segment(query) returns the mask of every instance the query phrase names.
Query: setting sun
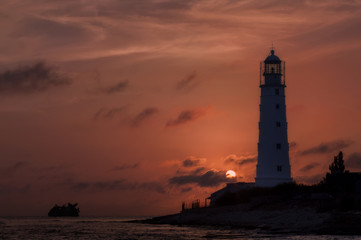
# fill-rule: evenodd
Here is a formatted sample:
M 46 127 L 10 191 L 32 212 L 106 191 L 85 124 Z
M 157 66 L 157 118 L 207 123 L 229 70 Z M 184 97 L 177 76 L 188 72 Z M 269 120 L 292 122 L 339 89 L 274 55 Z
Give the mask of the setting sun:
M 232 178 L 236 177 L 236 173 L 232 170 L 228 170 L 226 173 L 226 177 L 228 178 Z

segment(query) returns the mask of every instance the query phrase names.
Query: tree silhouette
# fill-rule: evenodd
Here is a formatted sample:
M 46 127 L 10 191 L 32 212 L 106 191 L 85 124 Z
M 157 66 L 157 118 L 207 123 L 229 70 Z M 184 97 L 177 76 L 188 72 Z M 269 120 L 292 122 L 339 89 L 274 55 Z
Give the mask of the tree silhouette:
M 345 167 L 343 158 L 343 154 L 341 150 L 338 155 L 334 157 L 334 161 L 332 163 L 329 167 L 331 174 L 340 173 L 344 173 L 345 171 Z

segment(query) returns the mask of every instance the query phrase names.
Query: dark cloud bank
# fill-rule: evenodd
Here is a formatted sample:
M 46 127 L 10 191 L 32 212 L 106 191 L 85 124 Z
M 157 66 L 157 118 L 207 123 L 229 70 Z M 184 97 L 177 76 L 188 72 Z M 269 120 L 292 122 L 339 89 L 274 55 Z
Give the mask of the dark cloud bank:
M 305 166 L 300 169 L 301 172 L 308 172 L 313 169 L 320 165 L 319 163 L 312 163 L 310 164 L 309 164 Z
M 158 113 L 159 110 L 157 108 L 153 107 L 149 107 L 144 109 L 141 112 L 135 116 L 135 118 L 133 118 L 131 124 L 133 127 L 137 127 L 138 126 L 144 121 L 153 115 L 157 113 Z
M 176 90 L 177 90 L 181 92 L 188 92 L 199 84 L 199 81 L 196 80 L 197 74 L 198 73 L 194 72 L 190 74 L 183 79 L 178 82 L 177 82 L 176 86 Z
M 257 160 L 257 156 L 238 157 L 235 155 L 229 155 L 225 160 L 224 162 L 227 164 L 232 163 L 237 164 L 239 166 L 247 165 L 248 164 L 255 163 Z
M 314 154 L 318 154 L 335 153 L 340 150 L 349 146 L 353 143 L 353 141 L 337 140 L 335 141 L 329 142 L 318 144 L 320 145 L 307 149 L 306 149 L 300 152 L 299 155 L 304 156 Z
M 200 164 L 202 161 L 202 159 L 193 157 L 189 157 L 182 162 L 183 167 L 194 167 L 200 165 Z
M 113 118 L 121 116 L 124 112 L 129 106 L 129 105 L 124 106 L 115 108 L 107 108 L 103 107 L 98 110 L 94 115 L 93 118 L 94 120 L 105 119 L 113 119 Z M 137 127 L 139 126 L 145 121 L 152 116 L 159 112 L 158 108 L 153 107 L 149 107 L 144 109 L 140 112 L 132 119 L 130 121 L 130 125 L 133 127 Z
M 27 166 L 28 164 L 29 166 L 29 163 L 24 161 L 19 161 L 17 162 L 16 162 L 10 166 L 4 169 L 0 170 L 0 173 L 3 175 L 11 175 L 18 171 L 19 170 Z
M 50 88 L 52 88 L 71 84 L 71 80 L 69 78 L 58 73 L 54 67 L 46 65 L 44 62 L 38 62 L 33 65 L 29 66 L 23 66 L 13 70 L 8 70 L 0 73 L 0 93 L 17 94 L 27 94 L 39 92 L 42 92 Z
M 210 170 L 204 173 L 196 172 L 195 172 L 187 174 L 180 176 L 176 176 L 169 179 L 169 183 L 172 185 L 176 185 L 181 186 L 189 184 L 196 184 L 200 186 L 201 187 L 214 187 L 218 186 L 223 183 L 236 181 L 233 179 L 226 178 L 226 175 L 224 171 L 216 171 Z
M 121 114 L 128 106 L 125 106 L 117 108 L 112 108 L 108 109 L 104 107 L 100 108 L 94 115 L 94 120 L 103 119 L 111 119 Z
M 176 119 L 167 120 L 169 121 L 166 124 L 167 127 L 176 126 L 189 122 L 196 120 L 198 118 L 204 114 L 204 112 L 200 110 L 194 109 L 190 110 L 186 110 L 181 112 Z
M 120 82 L 113 86 L 111 86 L 105 89 L 104 92 L 108 94 L 114 94 L 112 93 L 122 92 L 128 87 L 129 83 L 126 79 L 125 81 Z

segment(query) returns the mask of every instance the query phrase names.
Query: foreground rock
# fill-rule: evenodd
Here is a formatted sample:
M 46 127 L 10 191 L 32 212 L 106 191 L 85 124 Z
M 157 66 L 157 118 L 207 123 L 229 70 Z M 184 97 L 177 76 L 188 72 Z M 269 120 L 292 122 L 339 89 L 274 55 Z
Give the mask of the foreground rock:
M 203 225 L 223 227 L 231 227 L 253 229 L 259 229 L 277 233 L 282 233 L 319 234 L 344 234 L 361 235 L 361 212 L 353 211 L 343 211 L 334 208 L 334 205 L 339 199 L 328 199 L 317 197 L 317 196 L 312 199 L 303 199 L 283 200 L 276 196 L 270 196 L 267 198 L 261 198 L 255 199 L 247 203 L 227 206 L 202 208 L 185 210 L 178 214 L 152 218 L 142 221 L 143 223 L 164 224 L 191 225 Z M 330 207 L 335 209 L 330 211 Z
M 233 227 L 251 229 L 256 228 L 278 233 L 291 233 L 312 234 L 316 233 L 321 234 L 344 234 L 361 235 L 361 214 L 352 212 L 343 213 L 339 212 L 331 213 L 320 213 L 311 208 L 279 210 L 260 211 L 260 210 L 243 211 L 242 207 L 232 206 L 233 207 L 211 208 L 207 208 L 195 210 L 184 211 L 178 214 L 152 218 L 142 221 L 143 223 L 160 224 L 193 225 L 204 225 L 222 227 Z
M 56 205 L 48 212 L 48 216 L 51 217 L 78 217 L 79 215 L 79 208 L 77 208 L 78 203 L 73 204 L 69 203 L 68 204 L 66 207 L 65 205 L 61 206 Z

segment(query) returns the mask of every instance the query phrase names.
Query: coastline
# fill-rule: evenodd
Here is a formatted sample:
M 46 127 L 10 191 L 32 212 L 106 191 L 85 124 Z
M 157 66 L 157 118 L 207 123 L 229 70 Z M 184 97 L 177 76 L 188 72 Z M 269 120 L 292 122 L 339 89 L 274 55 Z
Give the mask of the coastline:
M 138 222 L 152 224 L 166 224 L 179 225 L 202 226 L 227 227 L 249 229 L 258 229 L 272 233 L 295 233 L 299 234 L 346 235 L 361 235 L 361 212 L 343 212 L 339 211 L 325 212 L 320 212 L 316 209 L 311 207 L 306 207 L 300 208 L 296 206 L 292 208 L 282 209 L 249 209 L 243 204 L 228 206 L 214 207 L 186 210 L 176 214 L 156 217 L 149 219 L 137 221 Z

